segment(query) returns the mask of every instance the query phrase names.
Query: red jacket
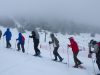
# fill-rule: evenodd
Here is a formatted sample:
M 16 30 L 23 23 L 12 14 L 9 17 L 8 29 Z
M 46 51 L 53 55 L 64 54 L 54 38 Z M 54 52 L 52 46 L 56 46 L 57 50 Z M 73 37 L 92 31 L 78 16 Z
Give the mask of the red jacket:
M 72 48 L 73 53 L 77 53 L 79 50 L 78 46 L 75 40 L 74 42 L 74 39 L 70 39 L 70 43 L 72 44 L 68 45 L 68 46 Z

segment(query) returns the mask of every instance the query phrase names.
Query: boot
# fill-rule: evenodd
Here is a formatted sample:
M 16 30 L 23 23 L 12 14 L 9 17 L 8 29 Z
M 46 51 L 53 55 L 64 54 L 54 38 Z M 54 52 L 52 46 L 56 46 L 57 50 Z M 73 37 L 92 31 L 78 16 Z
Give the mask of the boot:
M 79 67 L 76 65 L 72 67 L 77 68 Z
M 53 59 L 53 61 L 57 61 L 57 59 Z
M 61 63 L 63 60 L 63 58 L 61 58 L 60 61 Z

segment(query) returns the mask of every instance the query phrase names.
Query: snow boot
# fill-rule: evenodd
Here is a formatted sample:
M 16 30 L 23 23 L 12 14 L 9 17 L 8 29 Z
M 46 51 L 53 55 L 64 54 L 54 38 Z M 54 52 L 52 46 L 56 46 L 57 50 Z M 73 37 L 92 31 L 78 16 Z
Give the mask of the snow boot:
M 64 58 L 61 58 L 59 62 L 62 62 Z
M 52 59 L 53 61 L 57 61 L 57 59 Z
M 76 65 L 72 67 L 77 68 L 79 67 Z

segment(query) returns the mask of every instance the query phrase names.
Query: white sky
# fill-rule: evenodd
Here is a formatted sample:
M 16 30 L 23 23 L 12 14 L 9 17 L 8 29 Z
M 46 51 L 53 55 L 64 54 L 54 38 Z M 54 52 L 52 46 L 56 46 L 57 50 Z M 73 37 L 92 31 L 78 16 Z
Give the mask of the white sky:
M 100 25 L 100 0 L 0 0 L 0 15 L 14 16 L 15 15 L 33 15 L 33 17 L 43 17 L 43 18 L 45 17 L 49 19 L 49 18 L 53 18 L 68 19 L 73 20 L 79 22 L 85 23 L 93 25 Z

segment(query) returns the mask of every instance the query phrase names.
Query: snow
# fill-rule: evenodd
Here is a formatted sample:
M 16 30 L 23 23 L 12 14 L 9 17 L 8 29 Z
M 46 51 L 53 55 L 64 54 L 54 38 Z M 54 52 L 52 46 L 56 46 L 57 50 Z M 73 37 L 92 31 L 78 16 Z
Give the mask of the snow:
M 12 47 L 11 49 L 6 49 L 5 47 L 6 43 L 5 42 L 5 38 L 2 37 L 0 41 L 0 75 L 93 75 L 94 71 L 92 61 L 91 59 L 87 57 L 88 53 L 88 42 L 92 39 L 96 39 L 94 40 L 100 41 L 100 36 L 98 33 L 95 38 L 90 37 L 90 34 L 86 33 L 83 33 L 79 35 L 67 35 L 69 34 L 63 35 L 59 33 L 55 36 L 59 39 L 60 43 L 60 46 L 59 51 L 60 55 L 64 58 L 64 61 L 62 62 L 66 63 L 66 62 L 68 63 L 68 56 L 67 54 L 69 54 L 69 66 L 68 68 L 68 64 L 63 64 L 64 63 L 56 62 L 52 61 L 53 57 L 52 51 L 53 51 L 53 46 L 48 44 L 49 40 L 51 40 L 49 36 L 50 32 L 48 32 L 47 39 L 46 43 L 45 41 L 44 43 L 44 32 L 43 34 L 39 33 L 40 35 L 40 43 L 39 47 L 41 51 L 42 58 L 31 56 L 34 54 L 33 41 L 33 40 L 28 38 L 28 37 L 30 34 L 30 32 L 26 31 L 27 32 L 23 34 L 26 38 L 25 45 L 25 49 L 26 53 L 22 53 L 21 51 L 19 52 L 15 50 L 17 49 L 16 44 L 17 44 L 16 39 L 18 37 L 18 33 L 17 29 L 11 29 L 13 36 L 11 41 Z M 70 37 L 73 36 L 78 43 L 80 48 L 82 51 L 79 52 L 78 58 L 83 62 L 83 66 L 86 67 L 86 70 L 82 69 L 73 68 L 74 63 L 71 49 L 68 49 L 68 53 L 67 52 L 67 44 L 69 44 L 69 42 L 68 38 Z M 99 72 L 98 68 L 95 62 L 94 64 L 96 73 L 100 73 Z M 4 32 L 6 29 L 7 28 L 0 27 L 4 34 Z

